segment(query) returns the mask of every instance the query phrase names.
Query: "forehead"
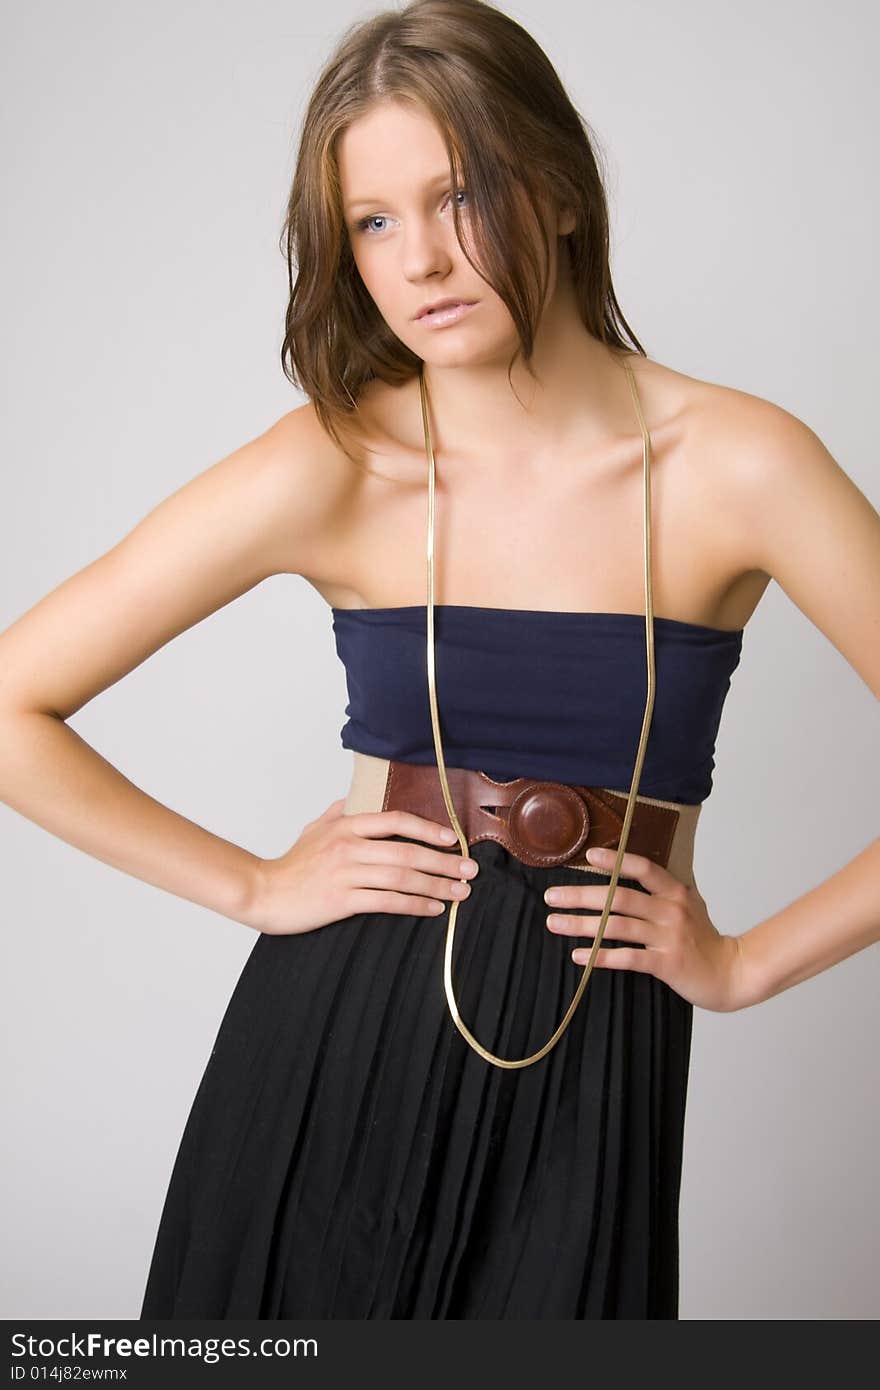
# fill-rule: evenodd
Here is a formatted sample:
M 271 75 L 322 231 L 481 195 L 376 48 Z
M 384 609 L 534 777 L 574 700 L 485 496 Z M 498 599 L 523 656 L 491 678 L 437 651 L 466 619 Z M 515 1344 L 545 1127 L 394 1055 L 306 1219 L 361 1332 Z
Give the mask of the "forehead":
M 337 157 L 343 196 L 348 203 L 401 193 L 448 176 L 449 163 L 442 131 L 434 119 L 424 108 L 392 99 L 383 99 L 354 121 L 342 134 L 337 143 Z

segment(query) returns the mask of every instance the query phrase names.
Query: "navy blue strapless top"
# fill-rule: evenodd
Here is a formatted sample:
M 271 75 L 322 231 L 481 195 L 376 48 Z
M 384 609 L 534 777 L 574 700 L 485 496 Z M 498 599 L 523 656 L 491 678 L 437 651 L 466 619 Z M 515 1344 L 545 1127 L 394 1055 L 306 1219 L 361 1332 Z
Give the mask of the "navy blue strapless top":
M 644 614 L 505 609 L 435 604 L 436 688 L 445 765 L 481 770 L 498 782 L 524 777 L 628 790 L 631 784 L 647 694 L 647 668 Z M 343 747 L 383 758 L 436 766 L 427 681 L 427 612 L 425 604 L 382 608 L 331 609 L 337 654 L 345 667 L 349 699 L 341 739 Z M 655 700 L 638 793 L 683 803 L 700 804 L 711 792 L 715 743 L 730 679 L 740 660 L 743 630 L 725 630 L 654 616 Z

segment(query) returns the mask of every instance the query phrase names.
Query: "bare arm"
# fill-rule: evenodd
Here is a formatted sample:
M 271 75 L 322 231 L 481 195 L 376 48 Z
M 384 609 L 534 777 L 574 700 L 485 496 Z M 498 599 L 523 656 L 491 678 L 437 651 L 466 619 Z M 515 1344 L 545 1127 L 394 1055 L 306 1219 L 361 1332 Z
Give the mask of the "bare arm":
M 259 860 L 241 847 L 215 835 L 143 792 L 67 725 L 66 719 L 176 636 L 275 573 L 290 572 L 314 544 L 329 503 L 330 482 L 309 465 L 304 412 L 292 410 L 262 435 L 212 466 L 164 500 L 115 546 L 58 586 L 0 634 L 0 800 L 70 844 L 135 877 L 240 921 L 245 920 Z
M 751 546 L 747 562 L 771 575 L 810 621 L 829 639 L 875 696 L 880 700 L 880 516 L 812 430 L 795 416 L 762 402 L 753 438 L 737 440 L 742 483 L 740 525 Z M 876 825 L 853 827 L 859 841 L 854 856 L 829 877 L 737 938 L 744 1003 L 761 1002 L 880 941 L 880 842 Z

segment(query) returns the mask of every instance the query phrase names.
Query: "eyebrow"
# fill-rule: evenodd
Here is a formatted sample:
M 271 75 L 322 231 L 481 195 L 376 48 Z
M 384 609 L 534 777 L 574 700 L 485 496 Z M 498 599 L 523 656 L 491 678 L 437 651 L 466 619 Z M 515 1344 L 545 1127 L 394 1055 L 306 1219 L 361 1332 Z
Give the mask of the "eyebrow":
M 345 206 L 345 211 L 349 213 L 360 207 L 372 206 L 381 203 L 384 199 L 373 197 L 362 197 L 349 201 Z M 426 181 L 425 188 L 430 190 L 441 182 L 450 181 L 451 175 L 448 169 Z

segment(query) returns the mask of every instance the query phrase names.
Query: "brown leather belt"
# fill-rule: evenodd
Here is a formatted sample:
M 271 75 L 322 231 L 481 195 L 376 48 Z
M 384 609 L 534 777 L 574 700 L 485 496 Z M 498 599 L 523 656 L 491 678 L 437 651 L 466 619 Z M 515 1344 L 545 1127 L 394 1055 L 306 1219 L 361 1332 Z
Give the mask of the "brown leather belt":
M 481 771 L 447 766 L 446 771 L 451 798 L 469 846 L 484 840 L 495 840 L 525 864 L 538 867 L 568 866 L 610 877 L 610 872 L 584 863 L 586 851 L 593 847 L 618 848 L 629 794 L 620 790 L 525 778 L 499 783 Z M 444 825 L 450 824 L 436 765 L 420 765 L 355 753 L 355 772 L 345 811 L 403 809 Z M 700 806 L 637 796 L 627 842 L 627 852 L 644 856 L 691 882 L 694 831 Z

